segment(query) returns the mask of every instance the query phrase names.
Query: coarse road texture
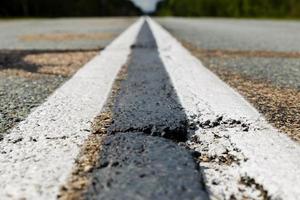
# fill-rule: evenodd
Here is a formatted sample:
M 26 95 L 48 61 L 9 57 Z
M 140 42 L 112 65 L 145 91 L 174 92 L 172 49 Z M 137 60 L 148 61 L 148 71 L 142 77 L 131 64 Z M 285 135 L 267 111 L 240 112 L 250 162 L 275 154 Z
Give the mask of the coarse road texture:
M 19 20 L 0 20 L 0 120 L 0 139 L 10 129 L 28 116 L 32 110 L 44 102 L 47 97 L 66 81 L 80 68 L 99 53 L 101 49 L 113 40 L 131 24 L 136 19 L 132 18 L 106 18 L 98 19 L 88 18 L 82 19 L 70 18 L 68 19 L 57 19 L 53 20 L 41 19 Z
M 26 118 L 31 111 L 45 101 L 48 96 L 64 82 L 70 78 L 75 72 L 91 59 L 99 53 L 99 51 L 67 51 L 57 52 L 41 51 L 37 52 L 33 51 L 0 51 L 0 138 L 7 131 L 15 125 Z
M 101 163 L 93 173 L 92 184 L 85 195 L 85 199 L 103 199 L 107 200 L 116 199 L 158 199 L 167 200 L 172 199 L 176 200 L 187 199 L 208 199 L 204 188 L 200 182 L 201 178 L 196 168 L 196 165 L 192 157 L 184 147 L 180 147 L 176 144 L 165 139 L 156 137 L 148 136 L 144 133 L 132 132 L 118 133 L 115 135 L 109 136 L 103 144 L 103 148 L 99 162 Z
M 123 33 L 98 55 L 77 72 L 74 76 L 58 89 L 41 105 L 32 112 L 27 118 L 12 129 L 9 134 L 5 134 L 0 143 L 0 147 L 1 151 L 0 156 L 0 193 L 1 199 L 56 199 L 60 187 L 66 180 L 80 151 L 81 146 L 87 138 L 91 130 L 91 123 L 95 117 L 99 114 L 110 92 L 111 87 L 117 74 L 121 67 L 125 64 L 130 53 L 130 47 L 134 42 L 142 22 L 139 20 Z
M 246 97 L 275 127 L 286 133 L 295 140 L 300 141 L 300 42 L 300 23 L 296 21 L 246 20 L 222 19 L 194 19 L 172 18 L 162 18 L 157 20 L 182 42 L 196 56 L 211 70 L 231 86 Z
M 300 192 L 298 185 L 300 180 L 299 172 L 300 158 L 300 146 L 284 135 L 280 133 L 266 122 L 264 118 L 247 102 L 235 91 L 223 82 L 215 75 L 204 67 L 201 62 L 190 54 L 182 45 L 167 32 L 152 20 L 148 19 L 152 31 L 155 37 L 157 43 L 161 58 L 172 82 L 182 106 L 189 117 L 189 127 L 191 131 L 186 144 L 189 148 L 195 150 L 198 154 L 199 163 L 210 198 L 217 199 L 298 199 Z
M 185 141 L 187 137 L 187 119 L 162 63 L 160 60 L 155 40 L 147 23 L 144 23 L 137 38 L 136 44 L 132 46 L 132 51 L 130 60 L 128 64 L 128 75 L 125 81 L 123 82 L 113 110 L 113 123 L 109 129 L 108 134 L 110 135 L 105 142 L 100 157 L 99 163 L 92 175 L 93 178 L 92 183 L 86 195 L 86 199 L 182 199 L 208 199 L 202 183 L 203 181 L 196 164 L 188 150 L 183 147 L 178 146 L 173 140 L 178 141 Z M 161 136 L 170 139 L 169 140 L 154 136 Z
M 22 122 L 10 130 L 0 141 L 0 199 L 56 199 L 64 196 L 60 189 L 67 191 L 69 181 L 81 164 L 86 167 L 84 175 L 69 191 L 75 197 L 79 194 L 85 199 L 200 199 L 224 199 L 275 200 L 280 199 L 297 200 L 300 195 L 300 145 L 269 124 L 264 117 L 238 93 L 209 70 L 162 27 L 150 18 L 142 18 L 131 26 L 98 55 L 81 69 L 68 81 L 53 93 L 46 102 L 39 106 Z M 40 35 L 36 38 L 59 40 L 67 35 Z M 222 55 L 244 55 L 245 52 L 222 51 Z M 95 126 L 90 123 L 98 120 L 99 124 Z M 31 40 L 32 36 L 27 36 L 22 39 Z M 297 54 L 289 54 L 288 57 L 297 57 Z M 265 56 L 271 52 L 260 52 Z M 102 129 L 94 132 L 94 127 Z M 252 55 L 258 52 L 246 52 Z M 79 37 L 72 34 L 72 39 Z M 91 152 L 84 146 L 91 147 Z M 67 193 L 65 197 L 73 197 Z

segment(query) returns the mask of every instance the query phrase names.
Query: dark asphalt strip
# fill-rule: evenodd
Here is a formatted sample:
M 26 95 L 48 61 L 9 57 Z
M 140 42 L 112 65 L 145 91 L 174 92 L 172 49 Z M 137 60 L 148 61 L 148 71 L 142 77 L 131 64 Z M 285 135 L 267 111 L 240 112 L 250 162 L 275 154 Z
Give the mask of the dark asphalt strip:
M 138 133 L 121 133 L 107 137 L 103 145 L 103 149 L 101 153 L 100 163 L 94 173 L 92 183 L 86 195 L 86 199 L 103 199 L 107 200 L 114 199 L 118 200 L 125 199 L 168 199 L 172 200 L 193 199 L 207 199 L 205 191 L 200 183 L 201 179 L 195 166 L 193 159 L 187 150 L 163 138 L 148 136 L 143 133 Z
M 113 111 L 115 123 L 111 127 L 111 132 L 119 132 L 138 131 L 161 136 L 179 141 L 185 141 L 186 137 L 187 119 L 182 107 L 180 104 L 169 78 L 159 57 L 155 40 L 148 26 L 149 25 L 144 25 L 137 39 L 137 43 L 133 47 L 132 58 L 128 70 L 128 79 L 124 83 L 119 95 L 116 100 L 116 105 Z
M 165 69 L 160 59 L 155 40 L 147 23 L 145 23 L 140 32 L 136 43 L 132 48 L 132 56 L 128 66 L 128 72 L 127 79 L 122 82 L 120 91 L 116 98 L 115 104 L 112 110 L 113 121 L 108 131 L 108 135 L 103 143 L 99 161 L 92 174 L 92 182 L 84 196 L 85 199 L 203 199 L 207 199 L 207 195 L 204 187 L 202 177 L 192 156 L 190 151 L 176 143 L 186 140 L 187 130 L 187 117 L 184 112 Z

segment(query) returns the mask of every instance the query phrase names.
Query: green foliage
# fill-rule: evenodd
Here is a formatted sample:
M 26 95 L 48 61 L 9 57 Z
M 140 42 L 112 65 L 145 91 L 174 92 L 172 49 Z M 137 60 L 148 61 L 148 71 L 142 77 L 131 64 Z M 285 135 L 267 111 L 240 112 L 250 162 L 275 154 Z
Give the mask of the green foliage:
M 0 16 L 16 16 L 39 17 L 49 17 L 72 16 L 125 16 L 140 15 L 141 11 L 137 8 L 134 5 L 131 1 L 127 0 L 0 0 Z
M 300 17 L 300 0 L 166 0 L 159 3 L 158 8 L 157 15 L 166 16 L 166 15 L 183 16 L 205 16 L 228 17 L 289 17 Z

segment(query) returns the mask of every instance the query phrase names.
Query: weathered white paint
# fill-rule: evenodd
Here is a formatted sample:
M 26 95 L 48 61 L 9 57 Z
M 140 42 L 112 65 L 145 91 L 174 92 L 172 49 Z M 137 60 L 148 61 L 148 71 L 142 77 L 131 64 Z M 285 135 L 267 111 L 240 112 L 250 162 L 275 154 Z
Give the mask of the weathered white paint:
M 122 34 L 103 51 L 80 70 L 67 82 L 53 93 L 44 104 L 40 106 L 6 136 L 0 143 L 0 199 L 56 199 L 60 187 L 66 180 L 72 169 L 74 161 L 80 150 L 80 147 L 90 133 L 90 126 L 91 122 L 100 112 L 109 94 L 111 87 L 120 68 L 126 63 L 131 50 L 130 47 L 134 42 L 142 24 L 145 19 L 140 19 Z
M 203 122 L 209 119 L 213 121 L 219 116 L 223 116 L 224 119 L 234 119 L 250 124 L 250 128 L 248 132 L 244 131 L 242 125 L 222 125 L 206 129 L 199 129 L 194 133 L 194 137 L 198 138 L 200 142 L 190 141 L 186 143 L 192 148 L 202 153 L 212 156 L 220 157 L 225 155 L 232 154 L 241 160 L 239 164 L 235 162 L 230 165 L 226 165 L 215 162 L 206 162 L 200 164 L 206 179 L 206 184 L 208 188 L 212 199 L 229 199 L 232 194 L 238 199 L 242 199 L 243 194 L 253 199 L 261 199 L 260 191 L 252 187 L 246 187 L 240 183 L 241 177 L 247 176 L 254 179 L 257 184 L 261 184 L 271 197 L 275 199 L 297 200 L 300 196 L 300 145 L 291 140 L 286 136 L 268 124 L 264 118 L 242 97 L 235 91 L 223 82 L 216 76 L 202 65 L 202 63 L 188 52 L 181 44 L 159 25 L 149 18 L 147 18 L 157 42 L 161 58 L 168 72 L 180 100 L 188 115 L 193 116 L 193 120 Z M 243 192 L 238 189 L 244 189 Z

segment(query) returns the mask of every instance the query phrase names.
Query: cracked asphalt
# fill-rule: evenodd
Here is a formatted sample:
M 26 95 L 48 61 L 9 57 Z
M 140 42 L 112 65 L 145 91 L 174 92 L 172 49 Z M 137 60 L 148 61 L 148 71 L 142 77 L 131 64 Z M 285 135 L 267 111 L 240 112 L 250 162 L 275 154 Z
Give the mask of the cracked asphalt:
M 108 130 L 108 135 L 103 141 L 98 163 L 93 171 L 91 175 L 91 182 L 85 195 L 85 199 L 177 199 L 208 199 L 203 183 L 202 176 L 190 151 L 184 147 L 177 144 L 178 142 L 187 140 L 187 118 L 182 108 L 162 63 L 159 58 L 156 43 L 147 23 L 145 23 L 142 28 L 139 34 L 135 45 L 132 46 L 132 53 L 128 63 L 127 77 L 122 81 L 120 90 L 115 98 L 115 103 L 112 109 L 112 122 Z
M 203 18 L 199 19 L 193 18 L 157 18 L 157 21 L 173 34 L 178 39 L 197 57 L 202 61 L 204 65 L 216 74 L 228 84 L 239 92 L 263 114 L 269 122 L 295 140 L 300 141 L 300 56 L 300 43 L 295 41 L 300 41 L 300 23 L 296 21 L 254 20 L 220 19 L 215 19 Z
M 188 71 L 178 59 L 166 54 L 167 50 L 162 48 L 160 40 L 164 35 L 152 24 L 145 20 L 134 43 L 126 50 L 131 52 L 126 64 L 121 68 L 101 113 L 93 121 L 83 120 L 90 128 L 79 130 L 86 132 L 87 136 L 82 144 L 74 143 L 81 151 L 72 158 L 72 164 L 63 161 L 63 169 L 67 163 L 74 169 L 61 187 L 56 199 L 172 199 L 176 200 L 187 199 L 203 200 L 212 198 L 221 199 L 277 199 L 272 188 L 278 181 L 278 176 L 251 175 L 241 170 L 244 165 L 255 163 L 251 170 L 257 170 L 260 163 L 270 166 L 273 171 L 282 173 L 281 166 L 295 166 L 285 155 L 297 151 L 292 140 L 285 138 L 261 135 L 267 142 L 260 144 L 257 136 L 270 128 L 261 121 L 248 121 L 246 111 L 242 114 L 244 118 L 229 118 L 223 113 L 212 113 L 208 113 L 211 101 L 215 101 L 221 91 L 209 90 L 219 80 L 211 78 L 213 83 L 199 90 L 200 84 L 192 84 L 186 80 L 197 82 L 200 76 L 208 71 Z M 292 41 L 299 39 L 299 22 L 287 22 L 213 19 L 185 19 L 167 18 L 157 20 L 175 35 L 209 69 L 247 98 L 272 124 L 295 140 L 300 142 L 300 70 L 300 45 Z M 134 19 L 73 19 L 73 25 L 69 19 L 48 20 L 0 21 L 0 26 L 8 29 L 0 34 L 0 38 L 9 38 L 0 45 L 0 141 L 7 141 L 3 137 L 11 128 L 24 119 L 53 92 L 128 26 Z M 47 136 L 44 138 L 65 142 L 62 146 L 48 145 L 57 149 L 68 150 L 66 143 L 73 145 L 72 140 L 67 140 L 80 126 L 65 125 L 73 128 L 69 136 L 60 136 L 60 131 L 54 131 L 54 137 Z M 14 145 L 14 150 L 1 152 L 5 169 L 6 155 L 18 155 L 18 145 L 29 144 L 21 137 L 6 143 Z M 288 165 L 278 163 L 279 171 L 269 159 L 277 152 L 279 156 L 285 156 Z M 30 138 L 30 148 L 35 148 L 42 140 L 44 135 L 37 131 L 40 140 Z M 32 31 L 28 30 L 9 36 L 12 30 L 32 26 Z M 186 54 L 184 58 L 177 55 L 182 60 L 194 66 L 195 61 Z M 275 182 L 270 184 L 260 181 L 266 177 L 269 182 L 273 177 Z M 224 85 L 224 94 L 233 92 Z M 270 143 L 276 151 L 266 151 Z M 84 29 L 77 31 L 76 26 L 84 25 Z M 108 53 L 119 55 L 119 49 Z M 261 147 L 262 156 L 257 152 L 253 152 Z M 235 108 L 243 109 L 237 101 Z M 84 97 L 80 105 L 89 101 Z M 194 99 L 199 109 L 194 110 Z M 249 148 L 254 156 L 247 155 Z M 84 109 L 77 109 L 80 116 Z M 172 40 L 166 36 L 166 44 Z M 52 131 L 46 126 L 46 134 Z M 194 91 L 201 91 L 202 97 Z M 282 146 L 282 153 L 276 150 Z M 28 158 L 26 149 L 22 152 Z M 14 164 L 20 166 L 17 159 Z M 198 73 L 197 78 L 191 76 Z M 210 98 L 210 102 L 202 101 Z M 183 87 L 190 87 L 188 91 Z M 35 159 L 35 155 L 28 157 Z

